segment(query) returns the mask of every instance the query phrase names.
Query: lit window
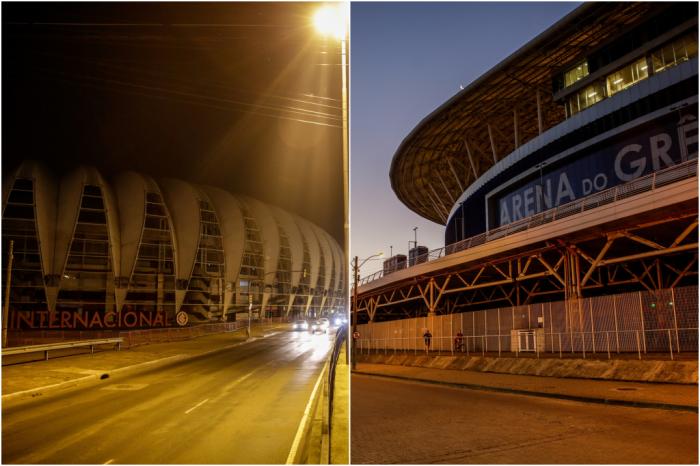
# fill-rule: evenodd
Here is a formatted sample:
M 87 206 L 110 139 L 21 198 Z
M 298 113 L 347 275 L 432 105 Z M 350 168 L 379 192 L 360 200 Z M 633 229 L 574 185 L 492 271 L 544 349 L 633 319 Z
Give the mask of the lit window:
M 655 74 L 692 58 L 697 55 L 698 47 L 698 42 L 695 33 L 691 33 L 677 39 L 652 52 L 652 62 Z
M 605 98 L 603 86 L 599 83 L 593 83 L 572 95 L 568 100 L 568 114 L 571 116 L 587 108 Z
M 646 57 L 643 57 L 631 64 L 624 67 L 608 76 L 606 80 L 608 95 L 611 96 L 642 80 L 647 78 L 649 74 Z
M 564 84 L 566 88 L 583 78 L 589 74 L 587 61 L 583 61 L 573 68 L 564 73 Z

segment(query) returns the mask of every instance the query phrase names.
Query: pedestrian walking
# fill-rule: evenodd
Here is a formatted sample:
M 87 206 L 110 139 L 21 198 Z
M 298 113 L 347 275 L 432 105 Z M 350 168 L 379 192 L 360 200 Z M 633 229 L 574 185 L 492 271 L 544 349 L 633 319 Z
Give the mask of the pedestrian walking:
M 430 349 L 432 334 L 431 334 L 429 329 L 426 328 L 426 330 L 424 334 L 423 334 L 425 346 L 426 347 L 426 351 L 427 353 Z
M 459 351 L 463 352 L 464 350 L 464 346 L 463 339 L 464 335 L 460 329 L 456 335 L 454 342 L 454 351 L 459 352 Z

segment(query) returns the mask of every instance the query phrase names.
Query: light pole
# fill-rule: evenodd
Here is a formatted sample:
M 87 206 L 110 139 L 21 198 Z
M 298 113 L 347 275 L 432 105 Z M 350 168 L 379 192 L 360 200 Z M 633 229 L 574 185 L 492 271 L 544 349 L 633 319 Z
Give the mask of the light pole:
M 353 271 L 354 279 L 353 294 L 352 317 L 353 334 L 352 343 L 352 370 L 356 370 L 356 344 L 354 335 L 357 330 L 357 316 L 358 312 L 357 307 L 359 272 L 360 267 L 366 263 L 370 259 L 383 256 L 383 251 L 366 258 L 360 263 L 358 264 L 359 260 L 357 256 L 354 257 L 353 264 Z
M 347 62 L 348 58 L 347 47 L 349 37 L 348 18 L 349 2 L 341 2 L 323 7 L 314 14 L 314 24 L 318 32 L 325 37 L 331 36 L 340 41 L 341 49 L 341 92 L 342 122 L 342 150 L 344 215 L 343 219 L 344 243 L 344 266 L 349 265 L 349 185 L 348 110 L 348 85 Z M 345 291 L 346 300 L 349 294 Z

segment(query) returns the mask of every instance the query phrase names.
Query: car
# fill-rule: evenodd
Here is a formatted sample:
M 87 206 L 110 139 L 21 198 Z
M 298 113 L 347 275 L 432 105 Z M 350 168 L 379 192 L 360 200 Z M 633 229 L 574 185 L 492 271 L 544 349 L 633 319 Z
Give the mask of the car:
M 324 326 L 321 321 L 317 320 L 314 321 L 310 322 L 309 328 L 309 332 L 313 334 L 320 333 L 326 333 L 328 328 Z
M 330 322 L 328 318 L 320 318 L 319 321 L 325 330 L 328 330 L 330 326 Z
M 308 322 L 304 320 L 297 320 L 293 323 L 292 327 L 294 331 L 303 331 L 308 330 L 309 326 Z

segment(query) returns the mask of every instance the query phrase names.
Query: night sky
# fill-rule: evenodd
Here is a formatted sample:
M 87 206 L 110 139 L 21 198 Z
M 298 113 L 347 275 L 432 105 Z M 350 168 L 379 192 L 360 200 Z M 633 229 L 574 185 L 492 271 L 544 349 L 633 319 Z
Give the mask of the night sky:
M 408 242 L 414 239 L 413 227 L 418 226 L 418 242 L 432 250 L 444 246 L 444 227 L 424 219 L 410 210 L 399 201 L 390 186 L 389 169 L 392 157 L 399 144 L 422 119 L 460 90 L 460 85 L 466 86 L 581 4 L 556 2 L 486 3 L 412 3 L 388 2 L 384 3 L 352 3 L 351 15 L 351 254 L 364 259 L 382 250 L 387 258 L 393 245 L 393 254 L 407 254 Z M 362 277 L 381 268 L 381 260 L 372 260 L 361 269 Z
M 343 245 L 343 218 L 339 43 L 319 37 L 310 22 L 318 3 L 100 3 L 80 4 L 2 3 L 2 72 L 3 88 L 2 169 L 4 175 L 26 159 L 42 160 L 59 173 L 82 163 L 96 166 L 107 176 L 119 170 L 133 170 L 159 177 L 174 177 L 197 183 L 218 186 L 233 192 L 246 194 L 302 215 L 327 230 Z

